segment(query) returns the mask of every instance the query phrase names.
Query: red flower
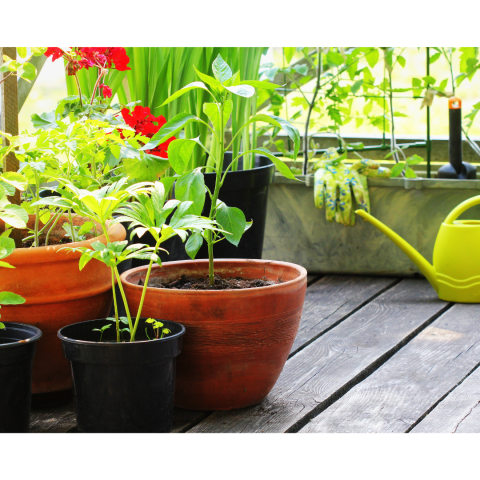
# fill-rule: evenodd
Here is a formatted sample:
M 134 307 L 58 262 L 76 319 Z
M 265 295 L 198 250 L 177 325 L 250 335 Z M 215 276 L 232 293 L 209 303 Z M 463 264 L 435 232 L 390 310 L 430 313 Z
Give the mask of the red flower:
M 126 124 L 134 129 L 136 134 L 140 134 L 149 138 L 152 138 L 154 134 L 158 132 L 162 126 L 166 123 L 166 119 L 162 116 L 154 117 L 150 112 L 150 108 L 146 107 L 136 106 L 131 114 L 127 108 L 122 109 L 121 114 Z M 167 149 L 168 151 L 168 146 L 176 137 L 171 137 L 163 143 L 150 150 L 146 150 L 146 153 L 164 158 L 168 158 Z
M 121 47 L 110 47 L 111 55 L 110 57 L 115 65 L 116 70 L 121 71 L 132 70 L 128 65 L 130 60 L 126 53 L 125 48 Z
M 114 68 L 120 71 L 130 70 L 128 64 L 130 60 L 127 55 L 124 47 L 73 47 L 69 53 L 68 57 L 69 61 L 67 71 L 67 75 L 72 75 L 80 69 L 84 68 L 88 69 L 94 67 L 101 69 L 107 69 Z M 45 54 L 47 57 L 52 56 L 52 61 L 56 60 L 66 53 L 58 47 L 49 47 Z
M 45 56 L 49 57 L 52 56 L 52 61 L 56 61 L 57 59 L 62 57 L 64 55 L 64 51 L 62 49 L 55 47 L 48 47 L 45 53 Z
M 112 97 L 112 91 L 110 87 L 104 84 L 102 84 L 98 87 L 101 89 L 102 93 L 105 98 L 109 98 Z

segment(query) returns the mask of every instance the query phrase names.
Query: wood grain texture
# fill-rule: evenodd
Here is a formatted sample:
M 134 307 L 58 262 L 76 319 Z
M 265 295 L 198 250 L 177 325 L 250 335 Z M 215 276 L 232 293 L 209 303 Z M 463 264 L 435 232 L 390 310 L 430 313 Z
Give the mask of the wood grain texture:
M 30 424 L 29 433 L 63 433 L 76 429 L 76 423 L 73 402 L 58 407 L 38 409 L 32 411 L 30 417 Z
M 358 385 L 340 400 L 310 422 L 302 431 L 307 432 L 406 432 L 416 425 L 426 414 L 480 364 L 480 304 L 456 304 L 421 333 L 366 380 Z M 480 399 L 479 388 L 472 387 L 469 382 L 464 389 L 472 394 L 466 406 L 458 405 L 458 409 L 455 413 L 456 425 Z M 437 412 L 428 422 L 434 425 L 441 414 Z M 453 398 L 443 408 L 456 410 L 452 403 Z M 422 428 L 427 428 L 427 420 Z
M 264 402 L 252 408 L 226 412 L 216 412 L 188 432 L 276 432 L 297 431 L 346 392 L 374 371 L 432 321 L 449 306 L 446 302 L 440 301 L 431 286 L 425 280 L 402 280 L 295 355 L 287 363 L 276 385 Z
M 478 368 L 470 375 L 458 386 L 426 416 L 416 427 L 411 430 L 411 433 L 480 433 L 480 368 Z
M 30 424 L 29 433 L 65 433 L 71 431 L 76 431 L 76 422 L 73 402 L 58 407 L 33 410 L 30 417 Z M 210 414 L 210 412 L 191 411 L 175 408 L 174 413 L 174 419 L 172 433 L 181 433 L 186 431 L 194 426 Z
M 389 278 L 330 275 L 324 277 L 313 284 L 307 289 L 303 311 L 298 333 L 291 350 L 290 357 L 323 333 L 344 319 L 384 290 L 399 282 L 398 279 Z

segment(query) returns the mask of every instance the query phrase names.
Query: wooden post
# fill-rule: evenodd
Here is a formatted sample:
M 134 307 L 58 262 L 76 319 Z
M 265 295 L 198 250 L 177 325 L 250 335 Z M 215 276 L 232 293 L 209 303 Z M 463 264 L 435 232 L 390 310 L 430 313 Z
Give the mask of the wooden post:
M 18 108 L 17 85 L 17 77 L 12 75 L 0 84 L 0 130 L 14 135 L 18 135 Z M 19 163 L 14 154 L 11 153 L 4 159 L 3 166 L 4 173 L 9 171 L 17 172 L 19 168 Z M 0 57 L 7 54 L 11 59 L 16 59 L 16 47 L 0 47 Z M 21 246 L 21 240 L 20 231 L 15 229 L 12 233 L 12 237 L 15 241 L 17 246 Z M 10 202 L 19 205 L 21 204 L 20 192 L 17 190 L 14 196 L 9 197 Z M 0 74 L 0 79 L 9 74 L 8 73 Z

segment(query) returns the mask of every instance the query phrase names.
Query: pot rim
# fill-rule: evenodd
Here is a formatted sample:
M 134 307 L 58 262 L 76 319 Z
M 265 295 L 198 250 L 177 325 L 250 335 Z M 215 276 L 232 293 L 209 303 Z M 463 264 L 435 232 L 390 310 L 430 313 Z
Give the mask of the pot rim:
M 306 279 L 308 272 L 304 267 L 293 263 L 280 261 L 259 259 L 227 259 L 216 259 L 214 263 L 226 262 L 240 264 L 238 265 L 251 263 L 256 264 L 263 264 L 283 266 L 298 271 L 298 277 L 285 282 L 273 285 L 241 289 L 205 290 L 159 289 L 152 287 L 147 287 L 147 291 L 166 292 L 170 295 L 229 295 L 233 292 L 240 295 L 247 295 L 262 291 L 266 292 L 275 289 L 279 289 L 288 288 L 302 282 Z M 147 270 L 148 266 L 145 265 L 128 270 L 120 276 L 122 283 L 127 283 L 130 288 L 142 290 L 143 286 L 136 285 L 129 281 L 127 277 L 142 270 Z M 208 259 L 200 259 L 196 260 L 184 260 L 180 261 L 164 262 L 162 267 L 154 264 L 153 269 L 161 269 L 166 265 L 173 268 L 194 262 L 208 266 Z
M 77 340 L 64 336 L 61 332 L 63 329 L 71 326 L 103 320 L 107 318 L 102 318 L 100 319 L 94 319 L 67 325 L 61 328 L 57 332 L 57 337 L 63 342 L 74 344 L 87 345 L 97 347 L 105 346 L 106 345 L 111 346 L 116 345 L 114 346 L 136 345 L 157 343 L 176 339 L 184 335 L 186 331 L 185 325 L 170 320 L 162 319 L 154 319 L 158 321 L 173 323 L 181 327 L 181 331 L 175 334 L 159 339 L 145 340 L 130 342 L 97 342 L 81 340 Z M 140 319 L 146 319 L 151 317 L 140 317 Z
M 226 176 L 233 174 L 245 174 L 249 172 L 261 170 L 266 169 L 270 169 L 274 168 L 274 163 L 269 159 L 268 159 L 271 163 L 269 164 L 256 167 L 251 168 L 253 169 L 229 171 Z M 204 175 L 216 175 L 216 172 L 205 172 Z M 256 155 L 263 156 L 265 155 L 258 154 Z M 224 152 L 227 153 L 232 153 L 230 152 Z M 264 156 L 267 158 L 269 157 Z
M 25 346 L 33 343 L 39 340 L 43 336 L 43 332 L 37 327 L 33 325 L 25 324 L 17 322 L 12 322 L 4 321 L 5 326 L 8 327 L 8 325 L 14 326 L 27 327 L 25 330 L 33 330 L 33 335 L 27 339 L 23 342 L 17 341 L 12 342 L 3 344 L 0 344 L 0 349 L 15 348 L 13 347 Z
M 62 257 L 51 257 L 55 254 L 62 248 L 67 247 L 89 247 L 94 241 L 100 241 L 105 244 L 107 243 L 106 237 L 104 234 L 87 240 L 72 243 L 30 248 L 18 248 L 9 256 L 9 260 L 16 266 L 27 263 L 37 262 L 41 263 L 45 262 L 46 258 L 57 258 L 60 262 Z M 111 241 L 119 240 L 123 237 L 125 240 L 126 236 L 126 230 L 119 222 L 109 226 L 108 232 L 111 239 Z M 81 257 L 79 252 L 64 252 L 75 255 L 69 258 Z

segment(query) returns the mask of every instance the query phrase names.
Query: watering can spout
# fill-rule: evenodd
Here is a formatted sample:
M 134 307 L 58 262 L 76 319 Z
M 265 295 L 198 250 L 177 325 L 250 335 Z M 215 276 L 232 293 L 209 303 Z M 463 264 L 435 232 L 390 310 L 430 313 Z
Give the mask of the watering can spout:
M 394 232 L 384 224 L 363 210 L 356 210 L 356 213 L 372 224 L 389 238 L 411 259 L 430 283 L 438 294 L 438 284 L 436 271 L 434 267 L 416 250 L 407 242 L 404 239 Z

